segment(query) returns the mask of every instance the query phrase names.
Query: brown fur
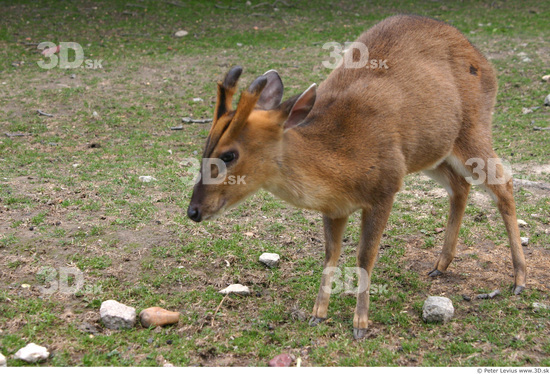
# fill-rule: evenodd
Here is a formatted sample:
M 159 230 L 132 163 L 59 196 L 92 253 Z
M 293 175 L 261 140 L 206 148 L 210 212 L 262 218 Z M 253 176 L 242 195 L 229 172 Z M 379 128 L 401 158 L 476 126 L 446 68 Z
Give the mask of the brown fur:
M 394 197 L 407 173 L 423 171 L 444 185 L 449 192 L 451 207 L 443 250 L 431 275 L 438 275 L 445 271 L 455 255 L 458 234 L 470 186 L 464 178 L 473 174 L 473 167 L 464 165 L 469 158 L 496 158 L 491 145 L 491 120 L 497 89 L 497 81 L 492 67 L 458 30 L 442 22 L 417 16 L 395 16 L 380 22 L 357 39 L 368 47 L 369 59 L 387 60 L 388 69 L 350 69 L 340 65 L 318 88 L 312 110 L 307 105 L 309 99 L 293 97 L 274 109 L 252 108 L 262 92 L 243 93 L 236 112 L 228 111 L 215 120 L 209 139 L 215 135 L 220 138 L 209 157 L 218 157 L 229 149 L 238 151 L 239 159 L 228 167 L 229 175 L 246 175 L 246 185 L 196 185 L 189 212 L 198 214 L 198 220 L 207 219 L 240 201 L 260 188 L 264 188 L 296 206 L 321 211 L 324 216 L 326 247 L 325 266 L 336 266 L 347 217 L 356 210 L 362 209 L 362 232 L 357 257 L 358 266 L 368 271 L 368 279 L 362 279 L 363 284 L 369 282 L 377 255 L 380 239 L 390 213 Z M 525 262 L 520 242 L 511 179 L 506 183 L 483 185 L 495 199 L 508 231 L 515 273 L 515 292 L 519 293 L 525 285 Z M 368 326 L 368 290 L 357 295 L 357 306 L 353 324 L 355 338 L 363 337 Z M 328 273 L 322 277 L 320 290 L 313 311 L 312 325 L 327 317 L 329 294 L 322 289 L 332 281 Z M 300 113 L 300 108 L 307 111 L 307 117 L 298 125 L 287 126 Z M 218 105 L 227 105 L 227 98 L 219 94 Z M 221 124 L 229 124 L 227 130 L 219 135 Z M 498 166 L 497 178 L 505 172 Z

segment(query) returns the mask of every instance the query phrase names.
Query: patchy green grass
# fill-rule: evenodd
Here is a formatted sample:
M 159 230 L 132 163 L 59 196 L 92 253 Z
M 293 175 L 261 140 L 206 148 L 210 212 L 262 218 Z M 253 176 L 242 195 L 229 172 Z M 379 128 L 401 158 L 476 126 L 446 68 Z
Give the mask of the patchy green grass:
M 0 3 L 0 250 L 0 352 L 8 357 L 9 366 L 27 365 L 10 357 L 29 341 L 49 347 L 53 357 L 35 366 L 162 366 L 166 361 L 179 366 L 263 366 L 278 353 L 290 353 L 305 366 L 550 366 L 550 312 L 532 310 L 532 302 L 549 303 L 550 197 L 547 190 L 519 187 L 515 193 L 519 217 L 529 224 L 520 231 L 531 240 L 525 251 L 529 267 L 528 288 L 521 296 L 510 295 L 511 264 L 504 226 L 492 201 L 477 188 L 473 188 L 461 231 L 458 256 L 446 275 L 435 280 L 426 277 L 442 246 L 448 206 L 445 190 L 425 178 L 411 175 L 394 204 L 373 277 L 369 335 L 364 341 L 353 341 L 351 332 L 355 298 L 341 294 L 332 298 L 327 322 L 311 329 L 307 323 L 322 272 L 323 248 L 322 220 L 319 214 L 297 210 L 262 191 L 218 220 L 197 225 L 185 217 L 193 174 L 182 161 L 201 153 L 210 124 L 183 124 L 182 132 L 169 129 L 181 124 L 181 117 L 211 118 L 217 80 L 234 64 L 244 65 L 243 86 L 268 69 L 278 69 L 286 86 L 285 97 L 300 93 L 313 82 L 321 82 L 331 72 L 321 64 L 330 57 L 323 43 L 351 41 L 373 24 L 395 13 L 416 13 L 449 22 L 462 31 L 493 63 L 499 75 L 499 93 L 494 115 L 494 147 L 511 164 L 516 178 L 550 183 L 550 144 L 547 131 L 533 131 L 534 127 L 549 127 L 549 108 L 542 105 L 550 84 L 540 80 L 550 65 L 550 5 L 540 1 L 448 2 L 426 1 L 316 2 L 314 7 L 304 1 L 270 4 L 221 1 L 209 2 L 133 1 L 77 2 L 27 1 Z M 105 330 L 98 320 L 101 301 L 115 299 L 140 310 L 154 305 L 181 312 L 180 324 L 162 329 Z M 38 43 L 79 42 L 87 62 L 79 69 L 41 69 L 36 62 L 50 62 L 37 52 Z M 428 294 L 450 296 L 456 308 L 454 321 L 445 325 L 425 324 L 421 318 L 423 301 Z M 354 214 L 345 234 L 341 267 L 354 267 L 359 234 L 360 215 Z M 69 271 L 68 287 L 83 276 L 84 288 L 72 293 L 52 292 L 62 271 Z M 224 298 L 217 292 L 232 282 L 249 285 L 252 296 Z M 281 254 L 281 267 L 269 270 L 257 261 L 263 251 Z M 461 295 L 474 296 L 497 288 L 503 292 L 496 299 L 465 301 Z M 147 184 L 138 179 L 147 174 L 157 179 Z M 178 29 L 190 32 L 183 38 L 173 36 Z M 38 116 L 37 109 L 54 116 Z M 533 113 L 523 114 L 522 108 L 532 108 Z

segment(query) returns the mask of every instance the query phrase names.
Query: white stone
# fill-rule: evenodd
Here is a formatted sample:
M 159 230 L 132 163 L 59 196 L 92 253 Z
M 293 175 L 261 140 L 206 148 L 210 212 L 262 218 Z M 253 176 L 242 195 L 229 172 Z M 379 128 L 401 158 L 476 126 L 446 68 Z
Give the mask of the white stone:
M 189 34 L 188 33 L 188 32 L 184 30 L 180 30 L 174 33 L 176 34 L 173 34 L 177 37 L 183 37 Z
M 135 323 L 136 319 L 136 312 L 135 308 L 127 306 L 114 300 L 107 300 L 102 303 L 100 309 L 100 316 L 103 323 L 107 328 L 115 330 L 120 329 L 128 329 L 133 327 Z
M 519 219 L 517 221 L 519 227 L 526 227 L 528 225 L 526 221 Z
M 192 102 L 201 102 L 205 101 L 201 98 L 198 97 L 196 98 L 191 99 L 194 101 Z
M 226 295 L 232 293 L 245 296 L 250 295 L 250 291 L 248 287 L 240 284 L 233 284 L 218 292 Z
M 544 100 L 544 105 L 546 106 L 550 106 L 550 93 L 549 96 L 548 94 Z
M 533 302 L 532 305 L 532 307 L 535 312 L 540 312 L 538 311 L 545 310 L 550 309 L 550 308 L 548 305 L 541 303 L 537 302 Z
M 0 354 L 0 367 L 7 367 L 7 361 L 5 356 L 1 353 Z
M 271 268 L 278 266 L 280 258 L 279 254 L 273 253 L 264 253 L 259 257 L 259 261 Z
M 22 360 L 30 363 L 34 363 L 48 358 L 49 354 L 48 350 L 44 347 L 37 345 L 33 343 L 29 343 L 24 347 L 20 349 L 16 352 L 14 358 Z
M 441 322 L 445 323 L 449 321 L 453 317 L 454 313 L 454 308 L 451 300 L 445 297 L 431 296 L 425 300 L 423 307 L 423 319 L 427 322 Z
M 550 81 L 550 75 L 546 75 L 542 77 L 542 80 L 548 82 Z
M 520 237 L 522 246 L 527 246 L 529 243 L 529 238 L 527 237 Z
M 524 108 L 526 107 L 522 108 L 522 114 L 528 114 L 533 113 L 533 110 L 529 108 Z
M 154 181 L 158 180 L 157 179 L 151 176 L 139 176 L 139 180 L 142 182 L 147 183 Z

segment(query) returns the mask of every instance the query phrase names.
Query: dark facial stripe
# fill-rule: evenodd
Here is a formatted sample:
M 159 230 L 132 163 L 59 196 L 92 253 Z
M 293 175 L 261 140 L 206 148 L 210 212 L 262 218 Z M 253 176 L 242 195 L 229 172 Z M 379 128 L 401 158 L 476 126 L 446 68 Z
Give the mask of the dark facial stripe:
M 222 119 L 226 122 L 222 124 L 219 120 L 214 124 L 212 129 L 208 137 L 203 155 L 203 158 L 207 158 L 210 157 L 213 151 L 216 147 L 219 141 L 223 135 L 229 127 L 234 116 L 235 112 L 230 112 L 224 117 L 228 117 Z

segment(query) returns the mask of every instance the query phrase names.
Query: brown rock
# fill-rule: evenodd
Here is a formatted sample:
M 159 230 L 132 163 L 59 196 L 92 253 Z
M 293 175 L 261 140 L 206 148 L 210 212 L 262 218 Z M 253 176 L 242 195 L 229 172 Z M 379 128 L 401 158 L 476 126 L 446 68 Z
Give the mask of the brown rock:
M 156 326 L 163 326 L 177 323 L 179 321 L 180 313 L 176 312 L 169 311 L 159 307 L 151 307 L 141 311 L 139 315 L 141 323 L 143 327 Z

